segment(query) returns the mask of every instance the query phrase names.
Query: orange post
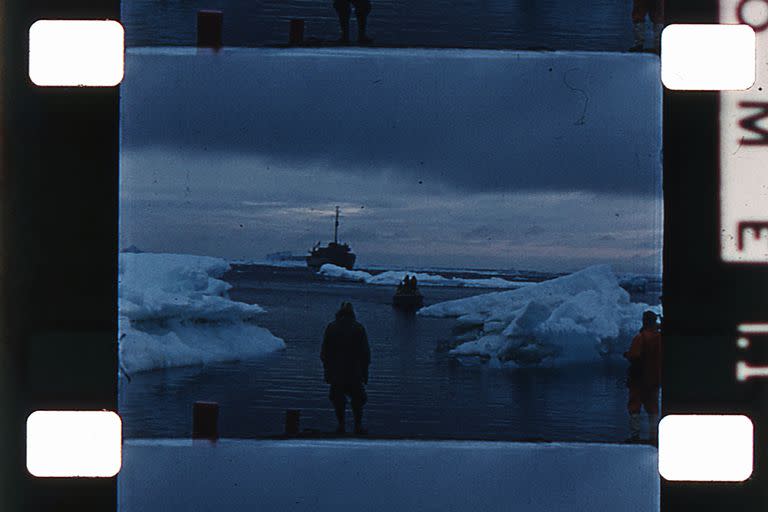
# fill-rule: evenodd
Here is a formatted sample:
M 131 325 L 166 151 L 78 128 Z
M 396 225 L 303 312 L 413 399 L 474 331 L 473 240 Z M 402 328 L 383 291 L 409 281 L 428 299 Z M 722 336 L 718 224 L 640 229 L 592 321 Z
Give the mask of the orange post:
M 200 10 L 197 14 L 197 47 L 221 48 L 222 44 L 223 20 L 223 15 L 222 11 L 212 10 Z
M 196 401 L 193 406 L 193 430 L 192 435 L 193 439 L 207 439 L 214 440 L 218 439 L 218 417 L 219 407 L 218 403 L 214 402 Z
M 303 44 L 304 40 L 304 28 L 305 24 L 303 19 L 291 19 L 289 23 L 289 45 L 298 45 Z
M 285 429 L 285 435 L 298 435 L 300 426 L 300 410 L 286 410 Z

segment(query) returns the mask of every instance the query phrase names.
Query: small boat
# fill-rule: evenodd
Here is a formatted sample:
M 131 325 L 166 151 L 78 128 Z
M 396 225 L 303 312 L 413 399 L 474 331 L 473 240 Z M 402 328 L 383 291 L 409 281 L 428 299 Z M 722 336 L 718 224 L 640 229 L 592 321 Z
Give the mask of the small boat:
M 393 297 L 392 305 L 397 309 L 405 311 L 413 311 L 417 310 L 423 306 L 423 296 L 419 293 L 397 293 L 397 291 Z
M 398 287 L 393 297 L 392 302 L 393 307 L 405 311 L 415 311 L 423 306 L 423 297 L 418 288 L 415 276 L 411 279 L 406 275 L 404 280 Z

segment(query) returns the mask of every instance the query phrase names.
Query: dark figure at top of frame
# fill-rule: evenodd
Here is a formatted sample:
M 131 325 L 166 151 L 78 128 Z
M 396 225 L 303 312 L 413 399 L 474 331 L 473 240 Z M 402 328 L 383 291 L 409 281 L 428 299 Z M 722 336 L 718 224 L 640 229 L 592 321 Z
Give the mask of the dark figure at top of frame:
M 629 390 L 628 410 L 630 417 L 630 437 L 627 442 L 640 442 L 641 407 L 645 409 L 649 417 L 650 443 L 657 444 L 658 403 L 661 380 L 662 338 L 656 314 L 652 311 L 644 311 L 642 319 L 642 328 L 632 341 L 630 348 L 624 355 L 630 362 L 627 383 Z
M 653 35 L 653 45 L 650 50 L 659 53 L 661 32 L 663 28 L 663 0 L 633 0 L 632 17 L 634 41 L 633 45 L 629 50 L 633 52 L 640 52 L 644 50 L 646 28 L 645 21 L 647 15 L 652 23 Z
M 352 305 L 348 302 L 344 302 L 336 314 L 336 319 L 326 327 L 321 350 L 321 358 L 324 368 L 325 381 L 330 385 L 329 398 L 334 407 L 338 424 L 336 432 L 340 434 L 345 432 L 345 420 L 346 398 L 349 395 L 354 418 L 354 429 L 356 434 L 366 434 L 362 424 L 363 407 L 367 401 L 367 395 L 364 387 L 368 382 L 368 371 L 370 363 L 370 351 L 366 330 L 356 319 Z
M 354 5 L 358 28 L 358 36 L 357 41 L 361 44 L 369 44 L 373 42 L 371 38 L 367 36 L 367 19 L 372 7 L 371 6 L 370 0 L 334 0 L 334 7 L 337 13 L 339 19 L 341 31 L 341 37 L 339 41 L 344 44 L 349 43 L 349 28 L 351 12 L 351 5 Z

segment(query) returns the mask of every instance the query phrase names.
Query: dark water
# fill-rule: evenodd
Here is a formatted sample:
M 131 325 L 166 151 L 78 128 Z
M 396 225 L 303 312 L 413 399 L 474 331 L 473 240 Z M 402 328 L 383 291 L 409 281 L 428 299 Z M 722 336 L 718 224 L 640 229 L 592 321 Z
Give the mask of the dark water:
M 360 320 L 368 330 L 372 353 L 366 422 L 372 435 L 424 438 L 523 439 L 618 441 L 626 438 L 626 390 L 623 386 L 624 366 L 620 363 L 591 365 L 564 369 L 501 370 L 479 365 L 463 365 L 436 347 L 450 338 L 451 320 L 398 315 L 389 305 L 392 289 L 362 284 L 323 281 L 300 269 L 271 269 L 263 266 L 229 273 L 226 278 L 236 286 L 230 294 L 233 299 L 260 304 L 268 309 L 260 323 L 287 341 L 287 350 L 255 361 L 136 374 L 131 382 L 121 381 L 120 406 L 126 437 L 188 437 L 191 433 L 191 406 L 195 400 L 214 400 L 220 403 L 220 432 L 223 437 L 258 437 L 282 433 L 285 409 L 301 409 L 301 427 L 332 431 L 336 425 L 323 380 L 319 354 L 322 332 L 342 300 L 352 300 Z M 423 287 L 427 304 L 490 291 L 453 288 Z
M 373 10 L 369 19 L 369 30 L 377 44 L 390 45 L 489 48 L 588 50 L 625 51 L 631 44 L 631 0 L 434 0 L 422 1 L 372 0 Z M 338 37 L 338 24 L 331 0 L 125 0 L 122 4 L 122 21 L 126 28 L 126 42 L 131 46 L 176 45 L 193 45 L 195 41 L 196 13 L 198 9 L 218 9 L 224 11 L 223 39 L 226 46 L 257 46 L 287 43 L 289 18 L 305 18 L 305 39 L 331 40 Z

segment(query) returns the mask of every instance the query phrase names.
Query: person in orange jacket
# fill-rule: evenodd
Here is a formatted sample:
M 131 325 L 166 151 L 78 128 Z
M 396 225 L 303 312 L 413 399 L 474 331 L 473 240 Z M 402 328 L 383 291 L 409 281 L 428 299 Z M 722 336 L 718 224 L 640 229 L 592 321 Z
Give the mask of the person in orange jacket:
M 644 408 L 649 416 L 650 434 L 650 440 L 655 443 L 657 435 L 657 427 L 659 411 L 658 405 L 661 380 L 662 339 L 656 313 L 650 310 L 643 313 L 641 330 L 633 339 L 629 350 L 623 356 L 630 361 L 630 367 L 628 373 L 627 386 L 629 390 L 628 410 L 630 415 L 630 435 L 629 442 L 640 442 L 641 408 Z

